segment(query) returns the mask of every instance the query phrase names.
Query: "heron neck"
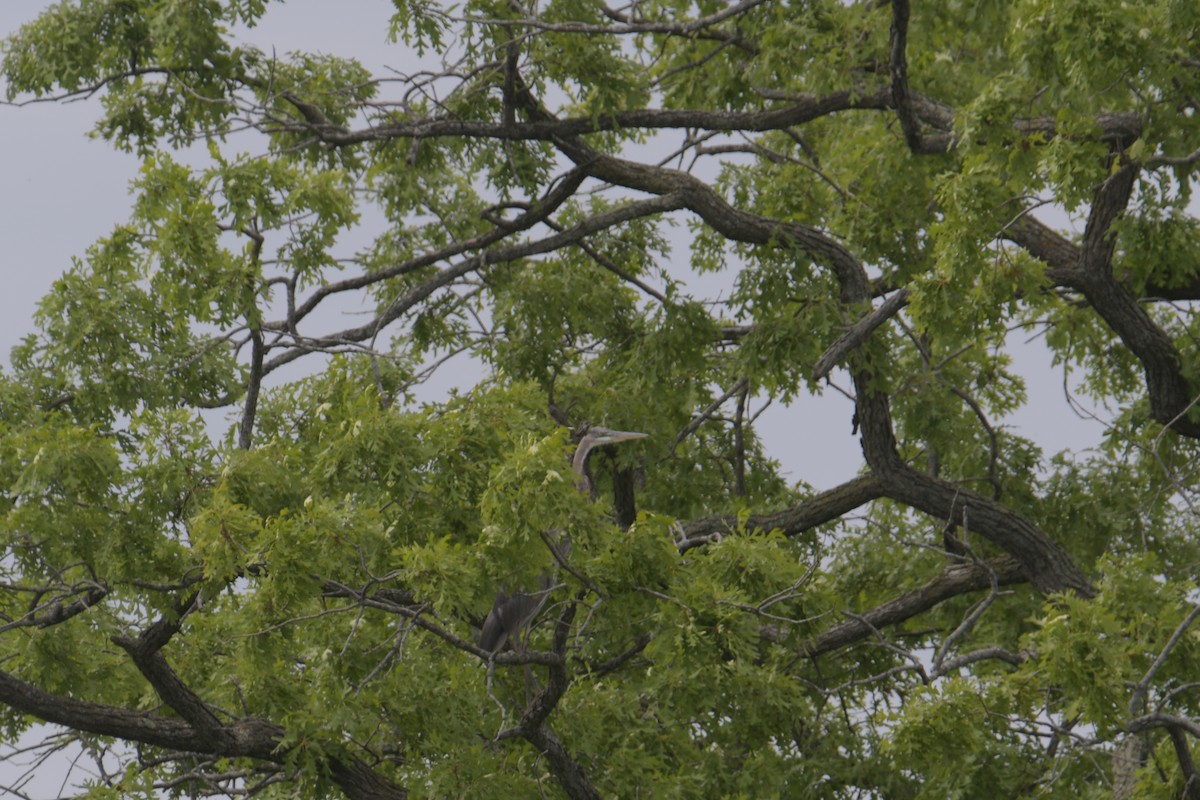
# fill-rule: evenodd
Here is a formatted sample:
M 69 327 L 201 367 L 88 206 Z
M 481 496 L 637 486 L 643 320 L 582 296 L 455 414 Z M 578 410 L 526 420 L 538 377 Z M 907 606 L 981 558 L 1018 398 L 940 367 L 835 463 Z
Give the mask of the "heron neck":
M 591 489 L 591 483 L 586 472 L 586 460 L 589 453 L 589 449 L 579 448 L 573 457 L 572 466 L 577 475 L 577 488 L 582 492 L 590 495 Z

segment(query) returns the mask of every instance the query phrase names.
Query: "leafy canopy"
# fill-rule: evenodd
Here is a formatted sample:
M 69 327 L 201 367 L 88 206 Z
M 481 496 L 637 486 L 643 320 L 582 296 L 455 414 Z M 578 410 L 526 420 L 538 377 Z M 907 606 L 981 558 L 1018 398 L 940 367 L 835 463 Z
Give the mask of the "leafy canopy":
M 443 797 L 1167 798 L 1200 796 L 1193 752 L 1200 727 L 1196 596 L 1200 225 L 1190 199 L 1200 148 L 1200 4 L 1168 0 L 857 2 L 493 2 L 379 4 L 397 56 L 434 67 L 378 76 L 352 60 L 314 53 L 267 53 L 238 42 L 269 10 L 263 0 L 65 0 L 5 39 L 2 66 L 9 102 L 94 98 L 95 135 L 142 158 L 131 216 L 61 273 L 0 380 L 0 715 L 7 742 L 48 721 L 105 764 L 86 796 Z M 858 475 L 821 472 L 825 453 L 810 453 L 823 490 L 786 480 L 756 425 L 763 401 L 846 395 L 865 464 Z M 1028 401 L 1007 338 L 1038 333 L 1074 390 L 1107 414 L 1104 442 L 1088 453 L 1050 453 L 1002 421 Z M 489 655 L 474 643 L 498 590 L 530 589 L 551 577 L 546 604 L 517 648 Z M 569 457 L 587 422 L 650 434 L 591 458 L 592 493 L 578 490 Z M 431 399 L 424 384 L 446 361 L 479 370 L 472 388 Z M 795 441 L 819 441 L 815 425 L 792 411 Z M 694 278 L 714 274 L 726 282 L 719 296 L 702 295 Z

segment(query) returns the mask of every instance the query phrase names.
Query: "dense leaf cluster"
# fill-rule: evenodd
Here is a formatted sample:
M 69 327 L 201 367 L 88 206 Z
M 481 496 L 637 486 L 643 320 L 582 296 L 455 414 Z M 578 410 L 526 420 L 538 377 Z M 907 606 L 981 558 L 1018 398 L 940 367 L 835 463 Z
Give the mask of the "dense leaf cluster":
M 398 51 L 438 65 L 397 79 L 330 55 L 261 53 L 235 36 L 269 11 L 262 0 L 70 0 L 51 7 L 2 44 L 9 101 L 98 97 L 97 135 L 143 158 L 131 217 L 62 273 L 0 380 L 0 724 L 8 741 L 44 721 L 62 727 L 105 767 L 88 796 L 437 797 L 1200 798 L 1196 562 L 1200 408 L 1200 226 L 1190 200 L 1200 152 L 1200 5 L 1172 0 L 1022 0 L 649 2 L 612 7 L 590 0 L 380 4 Z M 851 399 L 863 470 L 790 486 L 755 427 L 762 403 L 837 392 Z M 1027 401 L 1006 338 L 1040 332 L 1071 386 L 1107 412 L 1105 440 L 1087 454 L 1049 453 L 1002 422 Z M 550 574 L 552 594 L 522 642 L 492 655 L 474 644 L 498 588 L 530 587 Z M 647 439 L 594 453 L 589 493 L 571 470 L 571 453 L 587 422 L 648 433 Z M 480 369 L 473 388 L 421 403 L 417 393 L 448 357 Z M 728 292 L 706 298 L 690 279 L 727 277 Z

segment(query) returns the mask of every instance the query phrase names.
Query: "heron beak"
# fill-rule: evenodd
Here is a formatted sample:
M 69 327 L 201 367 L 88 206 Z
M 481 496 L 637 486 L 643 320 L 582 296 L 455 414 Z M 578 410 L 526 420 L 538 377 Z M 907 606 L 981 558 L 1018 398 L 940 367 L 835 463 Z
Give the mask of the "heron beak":
M 602 443 L 606 444 L 639 439 L 648 438 L 649 434 L 638 432 L 618 431 L 610 430 L 603 437 Z

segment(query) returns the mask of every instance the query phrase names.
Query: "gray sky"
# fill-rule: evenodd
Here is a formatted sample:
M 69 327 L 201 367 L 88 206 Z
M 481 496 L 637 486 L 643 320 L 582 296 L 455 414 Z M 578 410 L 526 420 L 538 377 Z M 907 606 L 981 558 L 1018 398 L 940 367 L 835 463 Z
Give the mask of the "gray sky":
M 32 317 L 37 301 L 74 258 L 82 256 L 88 245 L 126 219 L 130 205 L 128 185 L 140 166 L 138 157 L 113 151 L 107 143 L 86 137 L 99 109 L 95 99 L 63 105 L 42 102 L 21 108 L 0 106 L 0 233 L 6 246 L 0 268 L 5 289 L 0 294 L 0 352 L 6 365 L 10 348 L 33 329 Z M 414 69 L 414 58 L 402 47 L 385 42 L 392 5 L 386 0 L 355 0 L 335 3 L 324 0 L 293 0 L 282 6 L 273 3 L 263 23 L 244 37 L 267 52 L 316 51 L 357 58 L 374 71 L 386 66 Z M 857 443 L 850 434 L 850 403 L 831 391 L 822 399 L 803 399 L 789 408 L 776 404 L 761 418 L 760 427 L 771 453 L 782 462 L 790 476 L 824 489 L 851 478 L 862 462 Z M 1016 348 L 1019 369 L 1028 381 L 1030 403 L 1006 422 L 1040 443 L 1048 455 L 1065 448 L 1079 449 L 1095 444 L 1103 430 L 1098 422 L 1081 420 L 1064 401 L 1061 374 L 1051 369 L 1047 353 L 1036 344 Z M 22 0 L 5 0 L 0 3 L 0 34 L 7 36 L 49 4 Z M 36 797 L 57 795 L 59 784 L 57 779 L 30 789 Z M 12 779 L 8 765 L 0 764 L 0 785 Z M 261 145 L 248 137 L 234 145 L 247 150 Z M 454 381 L 453 371 L 438 383 L 439 387 Z M 681 247 L 675 258 L 686 259 L 686 249 Z

